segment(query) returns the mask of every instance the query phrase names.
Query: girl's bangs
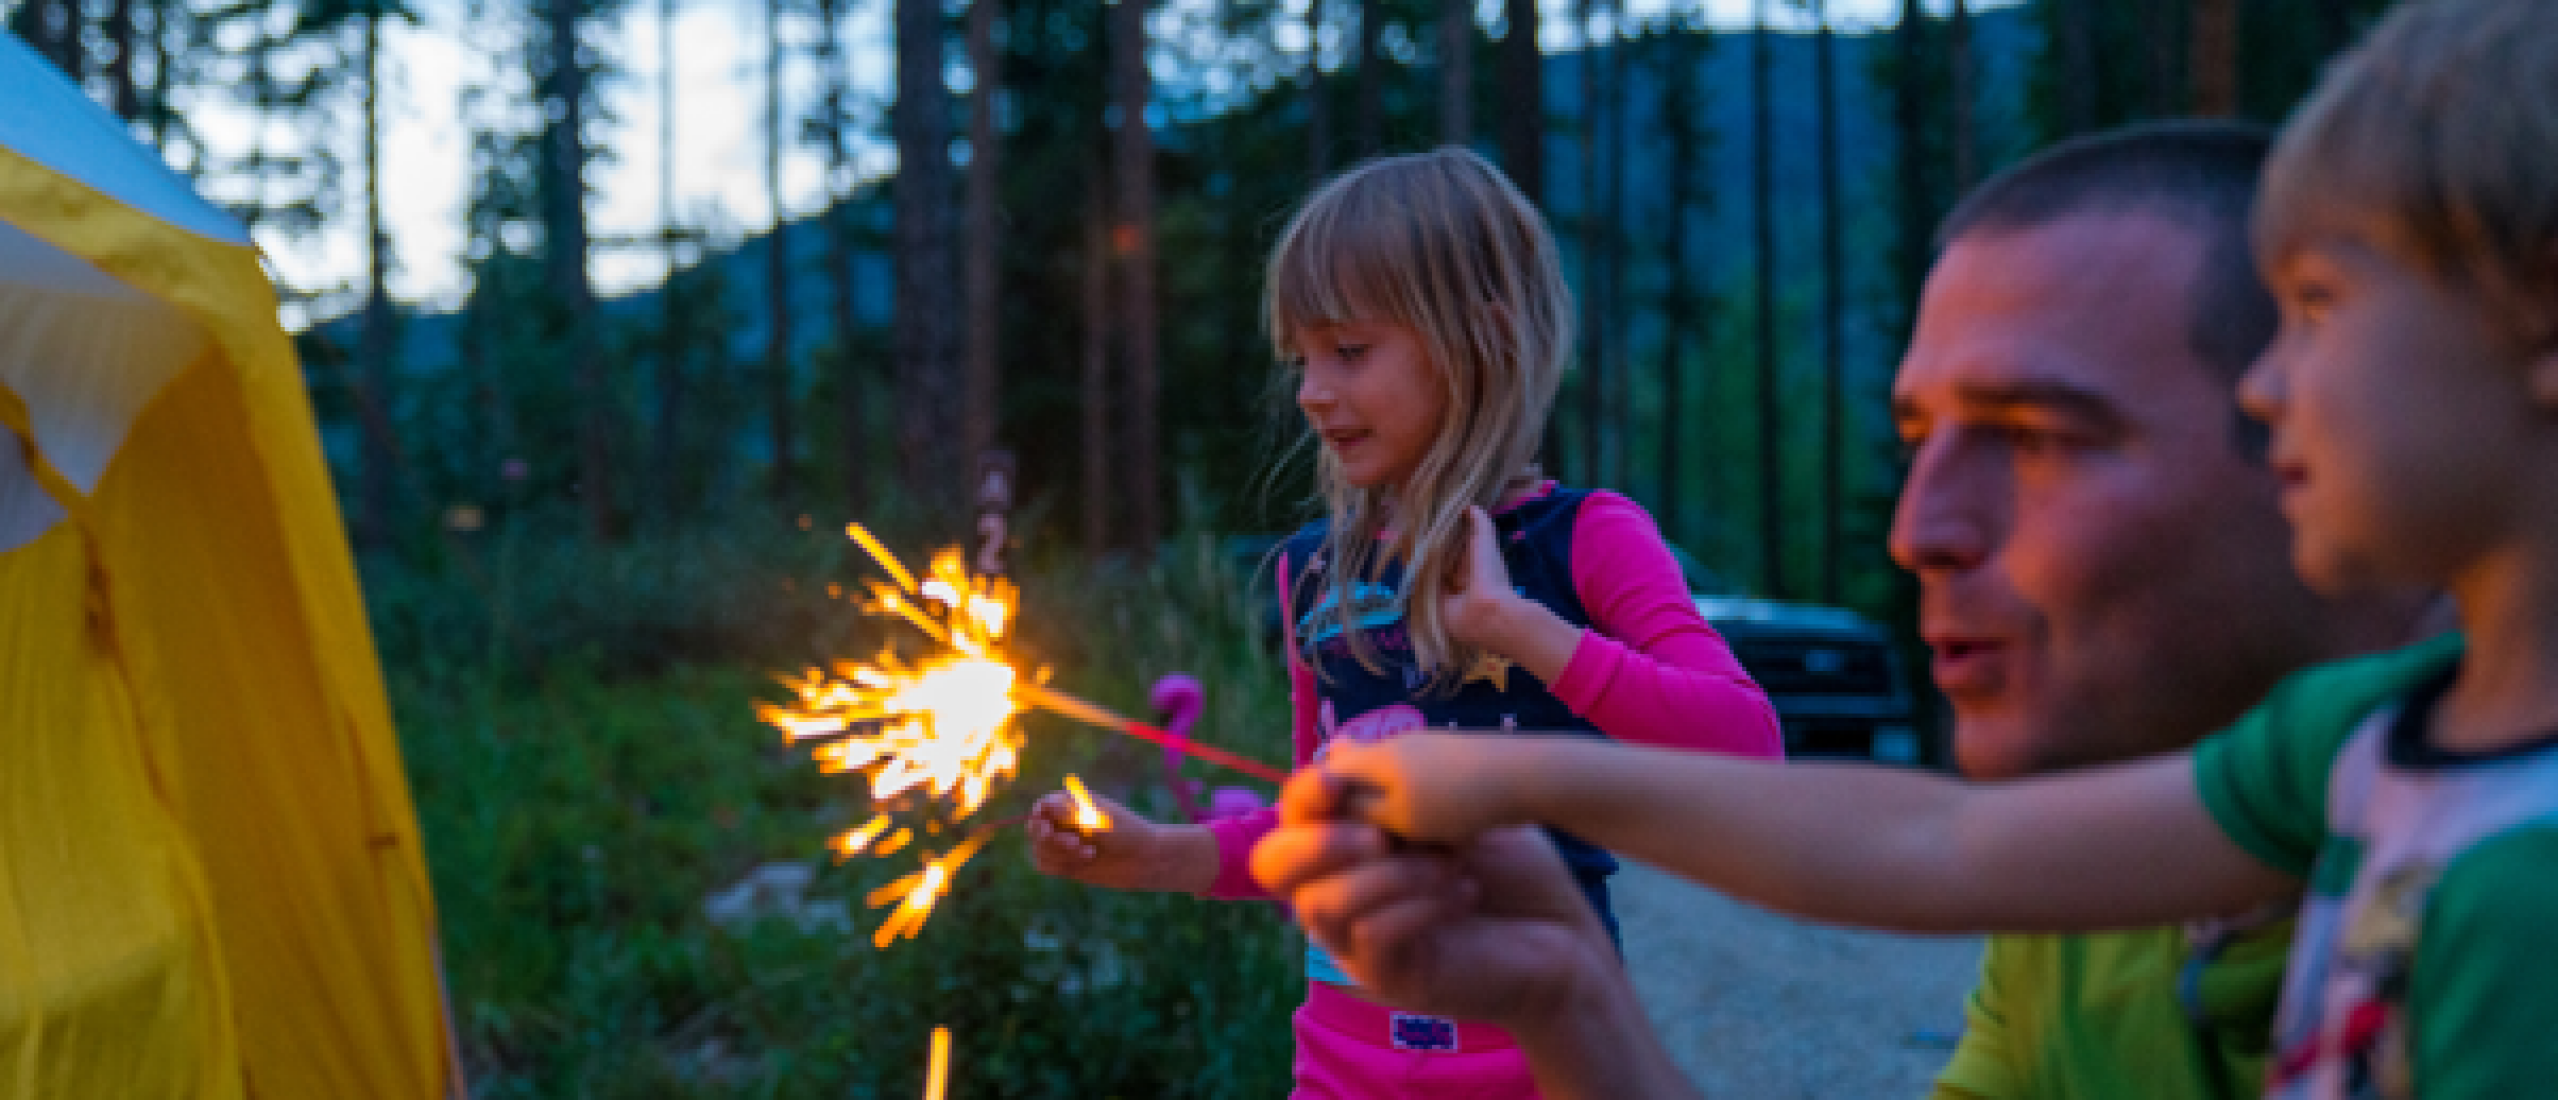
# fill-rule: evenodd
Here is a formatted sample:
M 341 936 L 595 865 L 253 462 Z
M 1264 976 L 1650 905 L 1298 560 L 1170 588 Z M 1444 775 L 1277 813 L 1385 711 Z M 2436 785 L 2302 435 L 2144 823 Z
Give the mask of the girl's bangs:
M 1285 356 L 1293 333 L 1301 329 L 1371 319 L 1407 320 L 1402 284 L 1395 273 L 1403 267 L 1379 218 L 1365 215 L 1353 191 L 1343 191 L 1323 196 L 1329 200 L 1307 208 L 1273 265 L 1269 277 L 1271 339 Z

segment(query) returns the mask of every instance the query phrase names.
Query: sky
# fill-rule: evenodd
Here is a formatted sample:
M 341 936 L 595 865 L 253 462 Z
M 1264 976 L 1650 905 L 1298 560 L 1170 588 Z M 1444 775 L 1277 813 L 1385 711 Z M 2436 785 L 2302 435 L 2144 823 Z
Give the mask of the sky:
M 395 259 L 392 297 L 437 308 L 452 308 L 466 291 L 460 228 L 469 164 L 462 89 L 484 76 L 504 44 L 489 38 L 503 29 L 468 24 L 457 0 L 419 0 L 423 23 L 385 35 L 393 67 L 386 84 L 385 203 Z M 714 244 L 731 242 L 772 225 L 775 214 L 765 180 L 762 0 L 675 0 L 673 146 L 680 151 L 671 170 L 674 208 L 687 223 L 706 229 Z M 591 167 L 593 236 L 601 244 L 590 268 L 600 293 L 613 294 L 655 284 L 666 265 L 658 250 L 635 242 L 660 225 L 663 78 L 658 0 L 629 0 L 626 14 L 598 43 L 623 67 L 625 78 L 605 92 L 612 161 Z M 352 286 L 364 269 L 359 226 L 340 218 L 318 237 L 299 240 L 260 234 L 279 282 L 302 291 Z M 867 122 L 881 121 L 892 92 L 887 0 L 855 2 L 846 26 L 860 116 Z M 782 215 L 802 218 L 825 204 L 826 184 L 819 150 L 802 147 L 785 153 Z M 192 107 L 190 116 L 218 148 L 245 149 L 254 136 L 239 111 L 208 103 Z M 1835 27 L 1860 30 L 1890 24 L 1900 0 L 1830 0 Z M 1578 47 L 1569 0 L 1546 0 L 1545 46 L 1555 52 Z M 875 137 L 856 150 L 856 172 L 866 179 L 894 170 L 894 150 Z M 1704 0 L 1707 20 L 1717 27 L 1746 27 L 1754 0 Z M 1800 0 L 1769 0 L 1771 24 L 1801 30 L 1811 22 Z M 803 51 L 796 86 L 787 85 L 788 109 L 803 109 L 815 82 Z M 1182 5 L 1176 1 L 1157 16 L 1159 38 L 1178 33 Z M 1666 0 L 1629 0 L 1630 17 L 1640 21 L 1667 8 Z M 1477 0 L 1487 23 L 1498 13 L 1499 0 Z M 1278 43 L 1283 50 L 1303 51 L 1302 33 Z M 1977 0 L 1976 9 L 2008 6 L 2016 0 Z M 307 310 L 288 309 L 288 324 L 307 321 Z M 1951 0 L 1923 0 L 1929 11 L 1947 10 Z M 811 33 L 785 24 L 802 48 Z M 1327 64 L 1340 46 L 1326 38 Z

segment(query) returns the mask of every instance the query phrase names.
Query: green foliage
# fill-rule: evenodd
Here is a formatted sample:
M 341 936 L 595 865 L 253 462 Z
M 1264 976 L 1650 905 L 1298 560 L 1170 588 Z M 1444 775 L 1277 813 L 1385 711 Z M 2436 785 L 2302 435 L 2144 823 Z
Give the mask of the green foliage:
M 912 867 L 897 858 L 819 867 L 800 909 L 728 928 L 710 922 L 703 902 L 769 862 L 826 863 L 825 839 L 867 815 L 858 783 L 826 775 L 752 716 L 752 701 L 776 696 L 766 673 L 870 644 L 870 625 L 824 594 L 866 572 L 838 535 L 767 522 L 654 533 L 602 550 L 566 537 L 571 521 L 516 517 L 477 549 L 480 571 L 368 560 L 368 583 L 441 909 L 443 956 L 478 1096 L 916 1096 L 932 1026 L 952 1028 L 959 1095 L 1201 1097 L 1273 1094 L 1287 1078 L 1288 1014 L 1299 997 L 1295 936 L 1272 906 L 1098 890 L 1038 876 L 1014 836 L 1000 838 L 973 861 L 917 939 L 874 950 L 866 894 Z M 1201 738 L 1273 762 L 1286 760 L 1284 684 L 1239 560 L 1197 533 L 1145 568 L 1035 553 L 1027 563 L 1021 649 L 1063 688 L 1139 716 L 1145 687 L 1162 671 L 1189 670 L 1209 687 Z M 1159 816 L 1169 816 L 1157 749 L 1043 715 L 1027 716 L 1024 774 L 976 819 L 1012 817 L 1069 770 Z

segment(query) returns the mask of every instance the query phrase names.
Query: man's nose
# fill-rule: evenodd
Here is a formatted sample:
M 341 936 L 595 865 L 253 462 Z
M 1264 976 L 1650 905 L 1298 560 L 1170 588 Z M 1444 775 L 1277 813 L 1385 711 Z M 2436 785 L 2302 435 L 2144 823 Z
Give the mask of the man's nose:
M 1921 576 L 1967 570 L 1978 566 L 1990 554 L 2002 509 L 1994 477 L 1975 456 L 1966 456 L 1952 441 L 1940 438 L 1923 443 L 1914 451 L 1895 511 L 1888 545 L 1892 556 L 1903 568 Z

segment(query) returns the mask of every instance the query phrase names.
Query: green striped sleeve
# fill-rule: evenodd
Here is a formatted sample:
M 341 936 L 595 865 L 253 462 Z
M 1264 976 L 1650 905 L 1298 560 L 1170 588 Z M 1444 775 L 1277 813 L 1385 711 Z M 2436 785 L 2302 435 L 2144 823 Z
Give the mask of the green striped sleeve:
M 2460 638 L 2447 635 L 2405 649 L 2320 665 L 2292 675 L 2228 728 L 2198 744 L 2194 753 L 2195 782 L 2202 800 L 2227 837 L 2270 866 L 2305 880 L 2326 837 L 2326 799 L 2330 762 L 2360 722 L 2376 708 L 2458 659 Z

